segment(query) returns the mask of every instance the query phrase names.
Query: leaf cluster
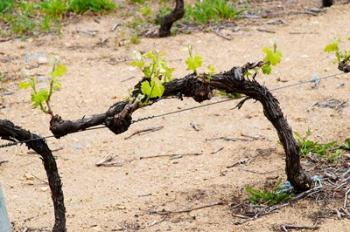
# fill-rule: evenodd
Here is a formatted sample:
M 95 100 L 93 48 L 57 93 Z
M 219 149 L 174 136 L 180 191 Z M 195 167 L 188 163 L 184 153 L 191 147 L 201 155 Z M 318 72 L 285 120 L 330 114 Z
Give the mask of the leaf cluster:
M 344 62 L 346 62 L 345 63 L 350 61 L 350 51 L 345 50 L 340 48 L 341 39 L 335 39 L 334 40 L 325 46 L 324 51 L 328 53 L 334 53 L 336 57 L 336 61 L 337 63 Z M 350 41 L 350 34 L 347 39 Z
M 187 67 L 187 71 L 188 70 L 195 74 L 198 74 L 198 69 L 202 67 L 203 65 L 203 57 L 197 54 L 193 54 L 193 48 L 192 46 L 188 46 L 188 50 L 189 56 L 186 58 L 185 63 Z M 215 65 L 211 64 L 209 66 L 208 64 L 205 74 L 209 74 L 209 77 L 217 72 Z
M 169 67 L 162 54 L 158 52 L 148 52 L 144 54 L 136 53 L 135 58 L 131 63 L 131 65 L 140 69 L 143 73 L 145 80 L 141 84 L 141 89 L 142 93 L 146 98 L 146 103 L 150 99 L 154 98 L 158 98 L 162 96 L 165 90 L 164 83 L 169 82 L 172 78 L 172 74 L 174 70 L 173 68 Z
M 28 81 L 24 81 L 19 83 L 19 88 L 22 89 L 26 89 L 30 88 L 32 90 L 31 94 L 31 98 L 32 104 L 34 108 L 39 108 L 42 112 L 53 115 L 53 113 L 50 106 L 50 101 L 53 94 L 61 88 L 61 84 L 59 80 L 59 77 L 61 77 L 66 74 L 67 70 L 66 66 L 62 64 L 55 64 L 50 75 L 49 87 L 47 88 L 42 88 L 38 89 L 37 86 L 37 78 L 35 77 L 31 77 Z
M 281 61 L 283 56 L 281 52 L 277 49 L 277 45 L 275 43 L 272 48 L 266 47 L 262 50 L 265 56 L 263 60 L 264 62 L 264 64 L 262 68 L 262 72 L 265 74 L 271 74 L 272 70 L 272 66 L 274 66 L 278 65 Z

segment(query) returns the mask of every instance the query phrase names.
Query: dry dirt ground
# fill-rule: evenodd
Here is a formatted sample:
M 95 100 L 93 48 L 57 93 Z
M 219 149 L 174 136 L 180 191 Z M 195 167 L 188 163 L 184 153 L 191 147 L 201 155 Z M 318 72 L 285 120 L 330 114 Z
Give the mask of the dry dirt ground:
M 240 110 L 231 110 L 236 102 L 226 103 L 132 125 L 126 133 L 116 136 L 106 129 L 73 134 L 58 140 L 52 139 L 48 140 L 50 148 L 59 150 L 55 153 L 63 183 L 69 231 L 272 231 L 275 225 L 286 224 L 313 225 L 312 215 L 329 207 L 339 207 L 338 202 L 331 206 L 324 206 L 305 200 L 272 214 L 241 225 L 234 225 L 239 219 L 232 216 L 229 205 L 233 198 L 239 196 L 247 185 L 261 187 L 270 179 L 278 178 L 285 179 L 283 153 L 272 125 L 264 118 L 260 104 L 250 101 Z M 245 27 L 235 32 L 231 40 L 225 39 L 214 33 L 197 33 L 162 39 L 143 39 L 140 44 L 127 47 L 116 47 L 117 34 L 110 29 L 120 20 L 114 16 L 105 16 L 98 21 L 88 17 L 75 24 L 68 25 L 61 36 L 48 35 L 24 41 L 14 40 L 0 43 L 0 71 L 14 72 L 17 76 L 38 75 L 44 85 L 45 75 L 51 68 L 42 58 L 40 65 L 36 60 L 40 54 L 57 57 L 69 67 L 69 73 L 62 78 L 63 89 L 54 96 L 52 104 L 54 111 L 66 119 L 76 119 L 86 115 L 103 112 L 112 104 L 128 95 L 128 91 L 141 77 L 140 72 L 122 61 L 131 55 L 133 50 L 147 51 L 158 50 L 165 52 L 172 66 L 176 68 L 175 77 L 182 77 L 187 73 L 183 61 L 187 56 L 186 46 L 190 44 L 203 56 L 206 64 L 214 63 L 221 71 L 261 58 L 261 48 L 276 42 L 285 55 L 282 64 L 275 68 L 272 76 L 259 76 L 258 81 L 271 88 L 310 79 L 313 74 L 323 76 L 339 72 L 329 56 L 323 52 L 323 48 L 333 37 L 344 37 L 350 34 L 350 5 L 338 5 L 317 16 L 303 15 L 282 18 L 285 24 L 271 25 L 264 21 L 262 25 Z M 5 191 L 9 215 L 16 228 L 30 228 L 51 229 L 53 221 L 52 205 L 43 167 L 38 156 L 28 152 L 24 145 L 0 150 L 0 158 L 9 161 L 0 166 L 0 181 Z M 323 142 L 334 140 L 342 141 L 350 135 L 350 105 L 339 111 L 326 108 L 309 108 L 316 102 L 333 98 L 349 102 L 350 74 L 323 81 L 317 89 L 308 85 L 276 91 L 275 95 L 279 100 L 293 130 L 303 133 L 309 128 L 313 133 L 313 138 Z M 30 106 L 29 91 L 19 91 L 15 82 L 7 82 L 3 87 L 1 116 L 42 135 L 49 135 L 49 118 Z M 158 114 L 197 105 L 192 99 L 181 101 L 175 99 L 160 102 L 135 113 L 134 118 Z M 319 231 L 350 231 L 350 220 L 326 219 L 322 220 Z M 172 215 L 165 218 L 150 211 L 169 210 L 176 211 L 208 205 L 221 201 L 226 204 Z M 109 155 L 115 156 L 117 167 L 96 167 L 95 163 Z M 136 131 L 159 126 L 165 127 L 156 132 L 124 139 Z M 224 141 L 216 138 L 225 137 L 242 138 L 245 135 L 257 137 L 255 141 Z M 141 156 L 199 153 L 194 155 L 145 159 Z M 259 154 L 253 162 L 230 168 L 226 166 Z M 271 33 L 259 30 L 262 26 Z M 193 130 L 193 123 L 200 131 Z

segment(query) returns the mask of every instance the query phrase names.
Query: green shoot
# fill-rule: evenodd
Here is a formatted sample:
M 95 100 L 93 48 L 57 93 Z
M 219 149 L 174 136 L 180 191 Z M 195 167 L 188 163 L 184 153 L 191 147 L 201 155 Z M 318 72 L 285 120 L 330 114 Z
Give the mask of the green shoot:
M 262 72 L 265 74 L 271 74 L 272 70 L 272 66 L 275 66 L 281 62 L 282 58 L 282 54 L 278 49 L 277 51 L 277 46 L 278 45 L 274 44 L 272 49 L 267 47 L 263 48 L 263 52 L 265 55 L 264 60 L 263 58 L 264 64 L 262 68 Z
M 50 101 L 52 96 L 54 92 L 58 91 L 61 87 L 61 83 L 59 82 L 58 78 L 63 76 L 67 72 L 67 68 L 62 64 L 55 64 L 50 75 L 49 87 L 47 88 L 37 89 L 37 81 L 36 77 L 31 77 L 29 81 L 24 81 L 19 83 L 19 88 L 22 89 L 26 89 L 31 88 L 32 91 L 31 96 L 31 100 L 34 108 L 38 108 L 43 112 L 47 114 L 53 115 L 53 112 L 50 106 Z
M 274 205 L 287 201 L 292 198 L 293 195 L 291 194 L 280 191 L 278 191 L 279 186 L 279 182 L 272 190 L 262 189 L 263 190 L 258 189 L 248 186 L 245 189 L 249 196 L 249 200 L 252 204 L 265 205 L 271 206 Z
M 350 51 L 342 50 L 340 47 L 340 43 L 342 42 L 338 39 L 334 39 L 333 41 L 325 46 L 324 51 L 327 53 L 334 53 L 336 58 L 336 60 L 335 60 L 337 63 L 344 62 L 346 63 L 350 61 Z M 349 35 L 348 40 L 350 40 L 350 36 Z
M 167 63 L 161 54 L 157 52 L 149 52 L 142 55 L 139 53 L 137 53 L 135 59 L 131 63 L 131 65 L 138 68 L 143 72 L 145 80 L 141 83 L 141 89 L 142 93 L 146 98 L 145 102 L 148 103 L 149 99 L 156 98 L 160 98 L 163 94 L 165 89 L 163 84 L 172 80 L 172 74 L 174 69 L 169 67 Z
M 187 66 L 187 70 L 191 71 L 196 74 L 197 74 L 197 69 L 201 67 L 203 62 L 203 60 L 201 56 L 197 55 L 193 55 L 193 50 L 192 46 L 189 46 L 188 48 L 189 56 L 186 60 L 185 62 Z
M 115 2 L 111 0 L 70 0 L 69 3 L 69 11 L 71 11 L 80 14 L 84 13 L 88 11 L 97 12 L 109 12 L 114 10 L 118 7 L 117 6 Z

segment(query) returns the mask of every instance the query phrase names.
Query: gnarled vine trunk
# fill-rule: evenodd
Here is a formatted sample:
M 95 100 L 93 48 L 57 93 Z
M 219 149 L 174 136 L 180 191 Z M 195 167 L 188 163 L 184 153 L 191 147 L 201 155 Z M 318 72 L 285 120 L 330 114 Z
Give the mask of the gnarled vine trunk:
M 184 0 L 176 0 L 176 4 L 174 10 L 169 14 L 160 19 L 160 23 L 159 36 L 162 37 L 166 37 L 171 35 L 171 28 L 174 22 L 175 22 L 183 17 L 185 13 L 184 2 Z
M 150 103 L 154 103 L 165 98 L 174 96 L 183 97 L 192 97 L 195 101 L 200 102 L 210 99 L 213 95 L 213 90 L 215 89 L 224 91 L 228 93 L 240 93 L 259 101 L 263 106 L 264 110 L 264 114 L 273 125 L 277 132 L 286 154 L 286 171 L 288 179 L 297 191 L 304 191 L 310 188 L 312 183 L 311 179 L 303 170 L 300 163 L 299 149 L 287 121 L 284 116 L 277 100 L 270 92 L 267 88 L 261 85 L 253 79 L 244 78 L 247 72 L 263 65 L 263 62 L 249 63 L 242 67 L 235 67 L 227 72 L 210 76 L 210 81 L 208 77 L 192 74 L 180 79 L 176 79 L 165 84 L 165 90 L 162 99 L 151 99 Z M 131 123 L 131 116 L 134 111 L 143 106 L 142 104 L 135 104 L 135 102 L 122 101 L 115 104 L 105 113 L 83 118 L 75 121 L 65 120 L 58 116 L 52 118 L 50 124 L 50 129 L 55 136 L 57 138 L 98 125 L 103 124 L 116 134 L 120 134 L 127 130 Z M 140 87 L 140 82 L 135 87 L 134 96 L 136 96 L 141 92 Z
M 66 223 L 65 212 L 64 197 L 62 189 L 62 185 L 57 166 L 56 162 L 53 156 L 51 151 L 44 140 L 39 136 L 30 132 L 19 127 L 14 125 L 11 121 L 5 120 L 0 120 L 0 137 L 6 140 L 22 142 L 26 143 L 29 149 L 32 149 L 40 155 L 46 172 L 51 192 L 51 195 L 54 207 L 55 221 L 53 229 L 53 232 L 66 232 Z

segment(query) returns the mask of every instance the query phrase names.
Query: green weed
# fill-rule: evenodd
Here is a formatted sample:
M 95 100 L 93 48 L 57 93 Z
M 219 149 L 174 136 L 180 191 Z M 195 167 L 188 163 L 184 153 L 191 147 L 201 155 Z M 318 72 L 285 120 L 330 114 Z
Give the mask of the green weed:
M 60 18 L 65 14 L 66 14 L 68 9 L 68 5 L 66 1 L 62 0 L 45 0 L 47 1 L 43 1 L 40 5 L 42 11 L 46 16 L 47 18 L 51 17 L 52 18 Z
M 342 155 L 341 146 L 338 145 L 337 142 L 333 141 L 328 143 L 319 143 L 310 139 L 309 138 L 311 134 L 311 130 L 308 130 L 304 136 L 302 136 L 298 133 L 295 132 L 295 138 L 300 149 L 300 155 L 303 157 L 310 156 L 308 155 L 313 154 L 330 162 L 334 162 L 338 160 L 341 156 Z
M 70 0 L 68 10 L 80 14 L 90 11 L 98 13 L 99 12 L 109 12 L 117 8 L 117 5 L 111 0 Z
M 139 44 L 141 41 L 139 35 L 137 33 L 133 33 L 135 34 L 132 34 L 130 38 L 130 42 L 133 44 Z
M 193 6 L 186 6 L 186 14 L 185 16 L 187 20 L 202 24 L 208 23 L 212 21 L 216 22 L 220 20 L 229 20 L 236 19 L 241 13 L 234 5 L 227 0 L 197 0 Z
M 278 190 L 280 182 L 271 190 L 263 189 L 262 190 L 254 188 L 249 186 L 245 189 L 249 196 L 249 201 L 254 204 L 261 205 L 266 205 L 270 206 L 278 204 L 287 201 L 292 198 L 293 195 L 288 193 L 283 192 Z
M 130 0 L 128 1 L 132 4 L 141 4 L 145 3 L 145 0 Z
M 1 0 L 0 3 L 0 13 L 3 13 L 7 11 L 11 10 L 14 4 L 14 0 Z
M 116 9 L 117 5 L 111 0 L 45 0 L 40 2 L 23 0 L 19 1 L 9 0 L 0 0 L 0 21 L 4 22 L 8 27 L 10 32 L 18 36 L 24 36 L 42 32 L 50 32 L 54 25 L 56 29 L 60 29 L 61 20 L 67 13 L 72 12 L 79 14 L 85 13 L 86 11 L 90 11 L 98 13 L 101 12 L 108 12 Z

